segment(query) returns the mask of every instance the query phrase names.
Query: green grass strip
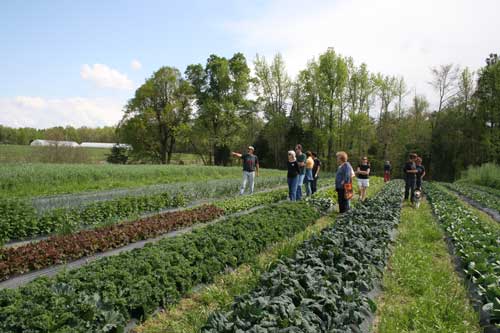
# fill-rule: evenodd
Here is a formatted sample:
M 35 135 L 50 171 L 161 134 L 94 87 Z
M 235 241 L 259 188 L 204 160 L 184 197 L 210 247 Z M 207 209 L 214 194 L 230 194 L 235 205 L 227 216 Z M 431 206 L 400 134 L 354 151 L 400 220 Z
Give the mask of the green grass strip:
M 430 207 L 427 202 L 423 202 L 419 209 L 404 207 L 402 214 L 402 221 L 399 227 L 399 232 L 394 251 L 383 279 L 383 293 L 378 300 L 378 309 L 374 332 L 382 333 L 405 332 L 440 332 L 459 333 L 480 332 L 479 320 L 468 300 L 467 293 L 460 278 L 456 274 L 446 245 L 443 239 L 443 234 L 433 217 Z

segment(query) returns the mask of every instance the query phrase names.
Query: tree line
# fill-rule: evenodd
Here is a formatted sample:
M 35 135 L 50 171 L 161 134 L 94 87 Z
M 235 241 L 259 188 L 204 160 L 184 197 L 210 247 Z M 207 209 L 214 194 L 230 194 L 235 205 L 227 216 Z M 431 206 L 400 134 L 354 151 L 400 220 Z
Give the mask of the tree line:
M 490 55 L 485 66 L 476 72 L 450 64 L 431 68 L 432 85 L 439 97 L 437 109 L 431 109 L 425 96 L 410 91 L 403 77 L 370 72 L 365 64 L 356 64 L 352 58 L 343 56 L 330 48 L 316 58 L 311 59 L 294 80 L 287 73 L 284 60 L 279 53 L 270 62 L 258 54 L 253 62 L 253 75 L 243 54 L 237 52 L 230 59 L 212 54 L 204 64 L 189 65 L 183 73 L 173 67 L 162 67 L 146 80 L 125 107 L 125 113 L 116 130 L 121 141 L 132 144 L 135 158 L 169 164 L 173 152 L 181 150 L 199 154 L 206 164 L 227 165 L 230 161 L 229 151 L 241 149 L 249 144 L 255 146 L 262 166 L 282 169 L 286 162 L 286 151 L 301 142 L 306 149 L 316 151 L 330 169 L 334 168 L 335 152 L 341 150 L 348 152 L 355 160 L 364 155 L 370 156 L 374 170 L 382 171 L 383 160 L 391 160 L 394 165 L 402 165 L 409 152 L 415 152 L 423 157 L 430 174 L 439 179 L 452 179 L 469 165 L 475 165 L 490 161 L 500 163 L 500 66 L 497 55 Z
M 112 126 L 100 127 L 97 128 L 83 127 L 76 128 L 71 126 L 61 127 L 63 126 L 54 127 L 43 129 L 37 129 L 28 127 L 18 128 L 13 128 L 0 125 L 0 144 L 7 144 L 28 145 L 34 140 L 38 139 L 64 141 L 74 141 L 79 143 L 84 142 L 99 142 L 112 143 L 117 142 L 118 138 L 116 134 L 116 127 Z
M 331 48 L 312 60 L 292 79 L 287 72 L 283 57 L 279 53 L 270 61 L 259 55 L 253 60 L 253 73 L 244 55 L 238 52 L 230 58 L 210 54 L 205 64 L 191 64 L 182 72 L 174 67 L 161 67 L 139 87 L 124 108 L 124 115 L 117 127 L 91 128 L 56 127 L 43 130 L 28 128 L 14 129 L 0 126 L 0 143 L 28 144 L 30 140 L 38 138 L 60 140 L 127 143 L 132 145 L 131 159 L 143 163 L 170 163 L 173 152 L 185 152 L 198 154 L 206 165 L 226 165 L 231 163 L 230 150 L 242 150 L 250 144 L 254 146 L 262 167 L 285 168 L 286 152 L 297 143 L 317 153 L 327 169 L 335 169 L 335 151 L 347 151 L 353 164 L 362 156 L 368 156 L 375 172 L 382 172 L 384 160 L 391 160 L 397 176 L 409 152 L 415 152 L 422 157 L 429 175 L 435 179 L 452 180 L 470 165 L 479 165 L 486 162 L 500 163 L 500 63 L 497 55 L 491 53 L 483 67 L 476 71 L 451 64 L 432 67 L 430 84 L 438 96 L 437 106 L 431 109 L 427 97 L 409 89 L 403 77 L 371 72 L 365 63 L 358 64 L 350 57 L 343 56 Z

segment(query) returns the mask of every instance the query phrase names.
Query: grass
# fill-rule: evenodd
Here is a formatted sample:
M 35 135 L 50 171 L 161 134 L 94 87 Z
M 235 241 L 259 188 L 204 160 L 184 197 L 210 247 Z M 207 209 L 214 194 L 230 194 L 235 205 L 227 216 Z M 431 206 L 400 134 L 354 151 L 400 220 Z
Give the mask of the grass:
M 457 276 L 446 245 L 443 239 L 443 233 L 435 221 L 428 203 L 424 201 L 418 210 L 408 207 L 403 208 L 402 221 L 399 227 L 399 233 L 394 250 L 383 278 L 383 294 L 379 297 L 377 315 L 373 331 L 378 333 L 409 332 L 434 332 L 465 333 L 480 332 L 478 317 L 469 302 L 466 290 L 461 279 Z
M 0 164 L 0 197 L 27 197 L 81 192 L 86 191 L 136 187 L 145 185 L 162 184 L 178 182 L 189 182 L 228 178 L 234 179 L 241 177 L 241 167 L 222 167 L 191 165 L 114 165 L 110 164 L 98 165 L 66 164 Z M 260 177 L 281 176 L 285 177 L 284 171 L 268 169 L 261 169 Z
M 496 164 L 492 163 L 487 163 L 477 167 L 470 167 L 462 173 L 462 178 L 461 176 L 460 182 L 465 182 L 483 186 L 491 187 L 500 190 L 500 166 Z

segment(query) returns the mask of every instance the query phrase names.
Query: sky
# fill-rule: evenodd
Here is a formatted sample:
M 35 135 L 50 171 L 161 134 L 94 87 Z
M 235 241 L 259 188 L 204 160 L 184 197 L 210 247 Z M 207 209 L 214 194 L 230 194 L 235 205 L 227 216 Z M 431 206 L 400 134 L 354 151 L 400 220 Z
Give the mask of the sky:
M 189 64 L 205 63 L 210 54 L 230 57 L 237 52 L 244 52 L 250 66 L 258 53 L 270 60 L 278 52 L 283 55 L 290 76 L 294 77 L 312 59 L 332 46 L 337 53 L 352 57 L 357 64 L 365 62 L 371 72 L 403 76 L 413 93 L 424 94 L 435 105 L 437 97 L 429 84 L 431 67 L 451 63 L 474 70 L 480 69 L 489 53 L 500 52 L 500 20 L 496 17 L 500 10 L 500 1 L 496 0 L 316 0 L 302 1 L 294 0 L 172 1 L 92 0 L 80 1 L 58 0 L 3 0 L 0 13 L 0 125 L 15 127 L 92 126 L 116 125 L 123 115 L 123 108 L 136 89 L 161 66 L 172 66 L 184 71 Z

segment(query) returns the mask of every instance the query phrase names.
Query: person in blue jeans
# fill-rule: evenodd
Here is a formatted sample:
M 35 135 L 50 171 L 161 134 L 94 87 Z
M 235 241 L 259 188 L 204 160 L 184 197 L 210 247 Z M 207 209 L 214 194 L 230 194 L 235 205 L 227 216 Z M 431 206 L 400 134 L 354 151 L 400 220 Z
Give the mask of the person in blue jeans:
M 302 147 L 301 144 L 297 144 L 295 148 L 296 159 L 298 163 L 300 171 L 299 174 L 296 196 L 296 200 L 301 200 L 302 198 L 302 186 L 304 182 L 306 171 L 305 165 L 307 157 L 302 151 Z
M 306 195 L 311 197 L 312 193 L 312 184 L 314 180 L 313 174 L 314 162 L 312 152 L 308 151 L 306 153 L 307 158 L 305 167 L 306 171 L 306 172 L 304 181 L 306 185 Z
M 287 179 L 289 191 L 289 198 L 292 202 L 297 200 L 296 196 L 299 177 L 300 169 L 296 157 L 295 152 L 292 150 L 288 151 L 288 155 L 287 168 L 288 168 L 287 175 Z

